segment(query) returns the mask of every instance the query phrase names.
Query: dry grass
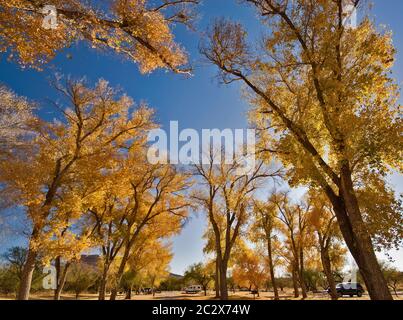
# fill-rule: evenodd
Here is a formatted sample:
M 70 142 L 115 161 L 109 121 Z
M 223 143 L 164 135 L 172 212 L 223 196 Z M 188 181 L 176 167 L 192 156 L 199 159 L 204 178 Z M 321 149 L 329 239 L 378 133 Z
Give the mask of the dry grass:
M 203 293 L 197 294 L 188 294 L 181 292 L 164 292 L 154 295 L 156 296 L 148 295 L 133 295 L 131 300 L 193 300 L 197 301 L 208 300 L 215 300 L 214 292 L 210 291 L 206 297 Z M 274 296 L 272 292 L 261 292 L 260 297 L 254 296 L 248 292 L 235 292 L 237 293 L 229 292 L 230 300 L 257 300 L 262 301 L 273 300 Z M 329 300 L 328 294 L 324 293 L 309 293 L 307 300 Z M 50 293 L 40 293 L 38 294 L 33 294 L 31 298 L 33 300 L 52 300 L 54 296 Z M 291 290 L 286 290 L 280 293 L 280 300 L 301 300 L 301 297 L 295 299 Z M 85 293 L 85 294 L 80 295 L 79 300 L 97 300 L 98 295 Z M 365 295 L 361 298 L 356 297 L 352 298 L 348 297 L 343 297 L 342 300 L 369 300 L 369 295 Z M 75 300 L 75 295 L 67 293 L 62 295 L 62 300 Z M 12 300 L 15 298 L 11 295 L 5 296 L 0 296 L 0 300 Z M 398 298 L 394 295 L 394 300 L 403 300 L 403 294 L 400 294 Z M 121 300 L 124 299 L 124 295 L 117 297 Z

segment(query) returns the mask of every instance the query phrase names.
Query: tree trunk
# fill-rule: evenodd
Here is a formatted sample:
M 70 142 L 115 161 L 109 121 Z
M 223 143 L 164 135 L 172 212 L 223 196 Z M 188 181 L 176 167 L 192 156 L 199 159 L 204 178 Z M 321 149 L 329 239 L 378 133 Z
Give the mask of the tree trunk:
M 110 266 L 108 262 L 105 262 L 103 268 L 102 276 L 100 280 L 99 289 L 99 295 L 98 300 L 105 300 L 106 296 L 106 285 L 109 268 Z
M 35 264 L 38 253 L 35 251 L 30 247 L 27 253 L 27 257 L 23 268 L 21 281 L 20 284 L 17 296 L 17 300 L 28 300 L 30 292 L 33 274 L 35 268 Z
M 70 265 L 71 264 L 67 261 L 63 269 L 61 266 L 61 258 L 57 256 L 56 261 L 56 262 L 57 282 L 56 280 L 57 287 L 54 294 L 54 300 L 60 300 L 62 291 L 63 291 L 66 282 L 67 276 L 67 272 Z
M 112 288 L 110 299 L 111 300 L 116 300 L 118 291 L 124 272 L 126 265 L 127 262 L 129 257 L 130 249 L 131 246 L 126 246 L 125 249 L 125 251 L 120 264 L 118 271 L 116 275 L 116 282 L 114 288 Z
M 269 263 L 270 275 L 273 289 L 274 293 L 274 298 L 275 300 L 279 300 L 279 295 L 277 286 L 275 278 L 274 266 L 272 256 L 272 251 L 271 240 L 272 239 L 268 238 L 268 244 L 267 242 L 268 248 L 268 253 Z
M 132 296 L 132 288 L 128 288 L 128 291 L 127 289 L 125 300 L 131 300 Z
M 299 280 L 301 288 L 303 299 L 306 299 L 307 297 L 307 291 L 305 282 L 304 277 L 304 258 L 302 245 L 301 248 L 299 250 L 299 268 L 298 272 Z
M 220 276 L 220 267 L 218 258 L 216 258 L 216 269 L 215 280 L 215 284 L 216 298 L 219 298 L 220 296 L 220 280 L 219 282 Z
M 221 268 L 219 259 L 218 258 L 218 254 L 216 251 L 215 269 L 214 283 L 215 289 L 215 296 L 217 299 L 220 298 L 220 268 Z
M 227 261 L 223 261 L 221 262 L 220 275 L 220 300 L 228 300 L 228 296 L 227 279 L 227 266 L 228 262 Z
M 393 300 L 384 277 L 381 270 L 374 251 L 372 242 L 361 215 L 352 182 L 350 170 L 348 164 L 342 166 L 340 196 L 336 196 L 330 187 L 326 187 L 325 191 L 332 204 L 341 232 L 350 252 L 354 258 L 358 266 L 360 272 L 363 278 L 369 294 L 372 300 Z
M 336 300 L 338 299 L 338 295 L 336 290 L 336 286 L 333 274 L 331 268 L 331 264 L 328 249 L 321 246 L 321 259 L 324 272 L 328 282 L 330 293 L 331 298 L 332 300 Z
M 118 292 L 118 288 L 116 287 L 114 287 L 113 289 L 112 287 L 110 299 L 112 301 L 116 300 Z
M 350 242 L 346 242 L 359 268 L 361 274 L 363 278 L 369 294 L 372 300 L 394 300 L 388 288 L 387 283 L 383 275 L 373 248 L 373 244 L 371 238 L 363 220 L 353 186 L 349 165 L 345 163 L 342 167 L 341 172 L 341 187 L 340 189 L 347 215 L 344 219 L 349 221 L 351 226 L 352 227 L 345 231 L 352 233 L 347 237 Z
M 295 267 L 295 263 L 293 263 L 292 270 L 292 279 L 294 290 L 294 297 L 297 298 L 299 297 L 299 293 L 297 277 L 297 271 Z

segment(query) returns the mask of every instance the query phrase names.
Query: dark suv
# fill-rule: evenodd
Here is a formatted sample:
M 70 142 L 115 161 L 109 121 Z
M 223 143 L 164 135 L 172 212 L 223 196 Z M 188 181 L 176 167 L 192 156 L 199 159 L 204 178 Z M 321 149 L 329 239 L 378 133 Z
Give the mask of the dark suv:
M 336 288 L 337 294 L 341 297 L 345 295 L 347 295 L 351 297 L 355 296 L 362 297 L 362 296 L 365 291 L 360 283 L 352 283 L 348 282 L 350 283 L 343 283 L 337 284 Z M 330 292 L 330 289 L 328 289 L 328 292 Z

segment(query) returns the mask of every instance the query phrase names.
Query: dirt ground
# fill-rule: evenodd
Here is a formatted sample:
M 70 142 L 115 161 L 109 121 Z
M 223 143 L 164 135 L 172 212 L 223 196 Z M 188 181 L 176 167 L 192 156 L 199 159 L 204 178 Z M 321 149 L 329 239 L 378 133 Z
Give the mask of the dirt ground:
M 133 295 L 131 300 L 215 300 L 214 292 L 210 291 L 206 297 L 204 293 L 196 294 L 187 294 L 179 291 L 177 292 L 165 292 L 159 293 L 154 296 L 150 295 Z M 254 300 L 252 299 L 261 300 L 273 300 L 274 296 L 272 292 L 261 292 L 260 297 L 254 296 L 248 292 L 240 292 L 238 291 L 234 293 L 230 291 L 229 295 L 231 300 Z M 329 300 L 329 295 L 326 293 L 309 293 L 307 300 Z M 301 298 L 294 298 L 291 290 L 285 290 L 284 292 L 280 292 L 280 300 L 301 300 Z M 53 296 L 49 293 L 42 293 L 40 294 L 33 294 L 31 298 L 33 300 L 52 300 Z M 97 300 L 97 294 L 81 294 L 78 300 Z M 348 297 L 343 297 L 342 300 L 369 300 L 369 296 L 366 294 L 361 298 L 356 297 L 352 298 Z M 75 294 L 62 294 L 62 300 L 75 300 Z M 11 300 L 15 298 L 11 295 L 7 296 L 0 296 L 0 300 Z M 394 300 L 403 300 L 403 293 L 399 293 L 399 297 L 394 296 Z M 124 295 L 118 297 L 118 299 L 123 300 L 124 299 Z

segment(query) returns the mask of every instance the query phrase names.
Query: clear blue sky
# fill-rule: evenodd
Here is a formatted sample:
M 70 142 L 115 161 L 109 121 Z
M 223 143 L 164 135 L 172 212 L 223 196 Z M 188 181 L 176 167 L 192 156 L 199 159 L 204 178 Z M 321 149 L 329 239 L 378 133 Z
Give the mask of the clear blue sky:
M 198 50 L 198 44 L 203 31 L 214 18 L 224 16 L 244 23 L 250 32 L 251 39 L 255 39 L 259 34 L 260 25 L 253 10 L 238 4 L 236 0 L 205 0 L 199 8 L 199 20 L 197 24 L 198 32 L 192 32 L 180 27 L 175 29 L 176 39 L 186 48 L 195 67 L 194 77 L 187 79 L 180 76 L 159 71 L 147 76 L 139 74 L 136 66 L 115 56 L 90 49 L 81 44 L 62 52 L 41 72 L 30 70 L 21 70 L 16 64 L 8 62 L 5 55 L 0 55 L 0 80 L 18 93 L 43 103 L 48 98 L 53 98 L 49 91 L 48 80 L 55 72 L 76 77 L 86 76 L 90 81 L 95 81 L 99 78 L 105 78 L 114 86 L 119 86 L 137 101 L 144 101 L 157 110 L 157 119 L 163 126 L 167 126 L 169 121 L 178 120 L 181 129 L 188 128 L 242 128 L 247 126 L 245 113 L 249 106 L 241 99 L 238 85 L 219 86 L 214 78 L 217 69 L 202 62 Z M 203 213 L 194 215 L 180 236 L 174 239 L 174 248 L 175 256 L 171 266 L 174 273 L 182 273 L 189 264 L 203 260 L 203 243 L 201 239 L 206 223 Z M 401 84 L 403 80 L 403 0 L 375 0 L 373 12 L 378 24 L 384 24 L 394 31 L 394 40 L 398 53 L 395 74 Z M 56 115 L 51 107 L 44 107 L 40 112 L 44 118 L 51 119 Z M 401 193 L 403 182 L 401 177 L 395 176 L 390 180 Z M 398 266 L 403 269 L 403 255 L 394 253 Z M 72 54 L 72 59 L 67 59 L 67 53 Z

